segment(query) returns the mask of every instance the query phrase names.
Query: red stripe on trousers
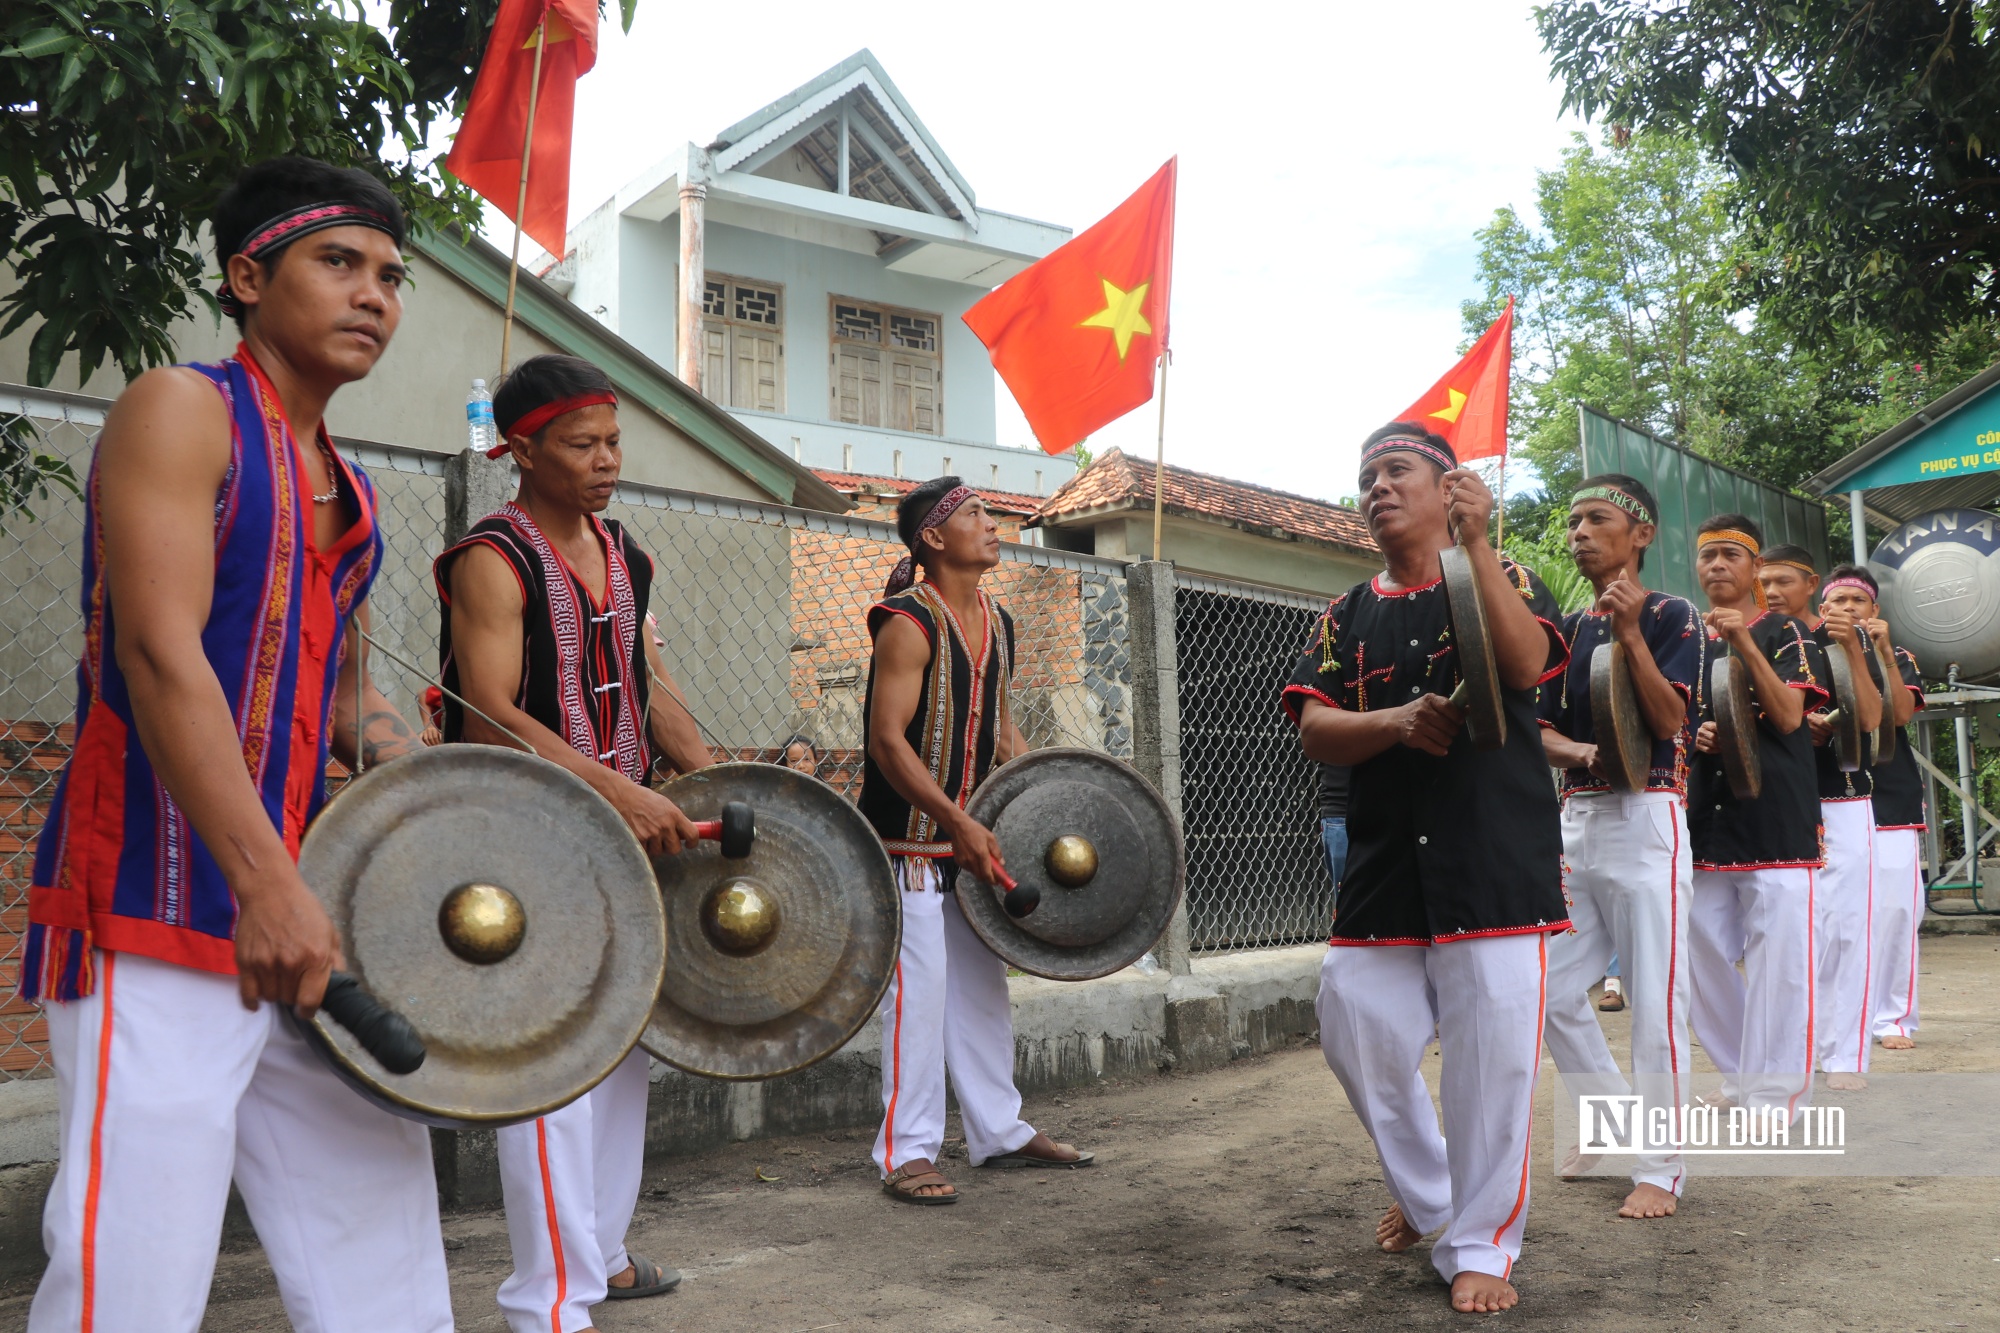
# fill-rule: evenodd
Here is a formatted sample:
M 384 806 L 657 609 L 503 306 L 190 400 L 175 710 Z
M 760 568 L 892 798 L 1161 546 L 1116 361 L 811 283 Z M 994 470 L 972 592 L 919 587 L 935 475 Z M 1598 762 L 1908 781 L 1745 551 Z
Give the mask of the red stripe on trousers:
M 536 1124 L 539 1161 L 544 1195 L 546 1215 L 556 1274 L 556 1298 L 551 1310 L 551 1333 L 562 1333 L 561 1311 L 566 1299 L 566 1269 L 562 1242 L 553 1192 L 551 1171 L 547 1147 L 545 1119 L 537 1119 Z
M 103 1133 L 108 1091 L 113 1024 L 113 967 L 115 955 L 107 952 L 104 956 L 102 1012 L 97 1058 L 96 1095 L 91 1136 L 82 1234 L 81 1277 L 83 1289 L 79 1333 L 92 1333 L 94 1326 L 94 1292 L 96 1271 L 95 1234 L 102 1179 Z
M 1493 1235 L 1492 1243 L 1499 1248 L 1505 1231 L 1511 1227 L 1524 1210 L 1528 1194 L 1532 1154 L 1533 1086 L 1538 1079 L 1546 1008 L 1546 953 L 1547 933 L 1537 935 L 1540 973 L 1534 1061 L 1528 1112 L 1529 1126 L 1516 1202 L 1508 1217 Z M 1511 1277 L 1512 1257 L 1507 1257 L 1503 1281 Z

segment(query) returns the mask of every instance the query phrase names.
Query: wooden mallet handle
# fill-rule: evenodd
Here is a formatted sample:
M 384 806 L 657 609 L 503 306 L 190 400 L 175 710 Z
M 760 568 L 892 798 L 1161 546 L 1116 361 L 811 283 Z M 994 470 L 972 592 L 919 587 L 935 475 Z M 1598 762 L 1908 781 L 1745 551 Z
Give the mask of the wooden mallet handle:
M 697 839 L 720 842 L 722 856 L 731 859 L 743 859 L 749 855 L 755 839 L 754 812 L 750 806 L 742 802 L 729 802 L 724 804 L 721 819 L 695 822 Z
M 400 1075 L 412 1073 L 424 1063 L 427 1053 L 424 1043 L 407 1019 L 382 1004 L 352 974 L 336 971 L 331 973 L 320 1008 L 354 1036 L 357 1042 L 390 1073 Z

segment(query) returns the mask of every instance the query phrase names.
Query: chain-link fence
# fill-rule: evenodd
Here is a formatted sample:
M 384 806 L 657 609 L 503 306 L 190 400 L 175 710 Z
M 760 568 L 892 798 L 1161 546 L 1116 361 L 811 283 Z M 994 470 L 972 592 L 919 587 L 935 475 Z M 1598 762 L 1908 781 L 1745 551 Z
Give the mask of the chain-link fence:
M 1316 766 L 1304 757 L 1295 731 L 1279 709 L 1280 694 L 1325 604 L 1321 598 L 1179 574 L 1174 605 L 1178 659 L 1182 813 L 1187 852 L 1187 910 L 1192 948 L 1221 949 L 1303 943 L 1327 937 L 1332 921 L 1333 889 L 1318 833 Z

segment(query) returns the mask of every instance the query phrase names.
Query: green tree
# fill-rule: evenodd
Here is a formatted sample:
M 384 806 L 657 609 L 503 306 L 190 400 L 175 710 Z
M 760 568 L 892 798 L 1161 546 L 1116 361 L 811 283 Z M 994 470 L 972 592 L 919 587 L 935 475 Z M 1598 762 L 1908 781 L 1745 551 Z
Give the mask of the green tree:
M 1535 12 L 1568 108 L 1603 122 L 1690 136 L 1709 160 L 1727 168 L 1737 187 L 1728 203 L 1746 231 L 1740 280 L 1753 292 L 1760 316 L 1820 345 L 1853 341 L 1864 354 L 1923 355 L 1938 331 L 1993 321 L 2000 305 L 2000 3 L 1991 0 L 1705 0 L 1550 0 Z
M 1744 261 L 1733 183 L 1688 141 L 1663 134 L 1614 132 L 1598 147 L 1579 135 L 1557 169 L 1539 175 L 1533 222 L 1506 207 L 1479 234 L 1478 274 L 1486 294 L 1463 307 L 1467 333 L 1486 328 L 1509 292 L 1518 296 L 1510 434 L 1549 490 L 1520 514 L 1524 530 L 1543 531 L 1552 497 L 1566 497 L 1580 476 L 1577 403 L 1591 406 L 1781 485 L 1791 485 L 1851 448 L 1870 380 L 1856 361 L 1805 349 L 1743 304 L 1734 276 Z

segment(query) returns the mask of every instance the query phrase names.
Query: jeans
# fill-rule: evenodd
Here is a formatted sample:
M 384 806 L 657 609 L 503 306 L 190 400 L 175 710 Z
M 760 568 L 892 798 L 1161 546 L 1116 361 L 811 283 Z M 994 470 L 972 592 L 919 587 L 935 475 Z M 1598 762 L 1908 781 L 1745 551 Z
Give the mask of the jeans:
M 1337 888 L 1341 880 L 1348 851 L 1348 836 L 1344 817 L 1325 817 L 1321 820 L 1323 845 L 1333 884 Z

